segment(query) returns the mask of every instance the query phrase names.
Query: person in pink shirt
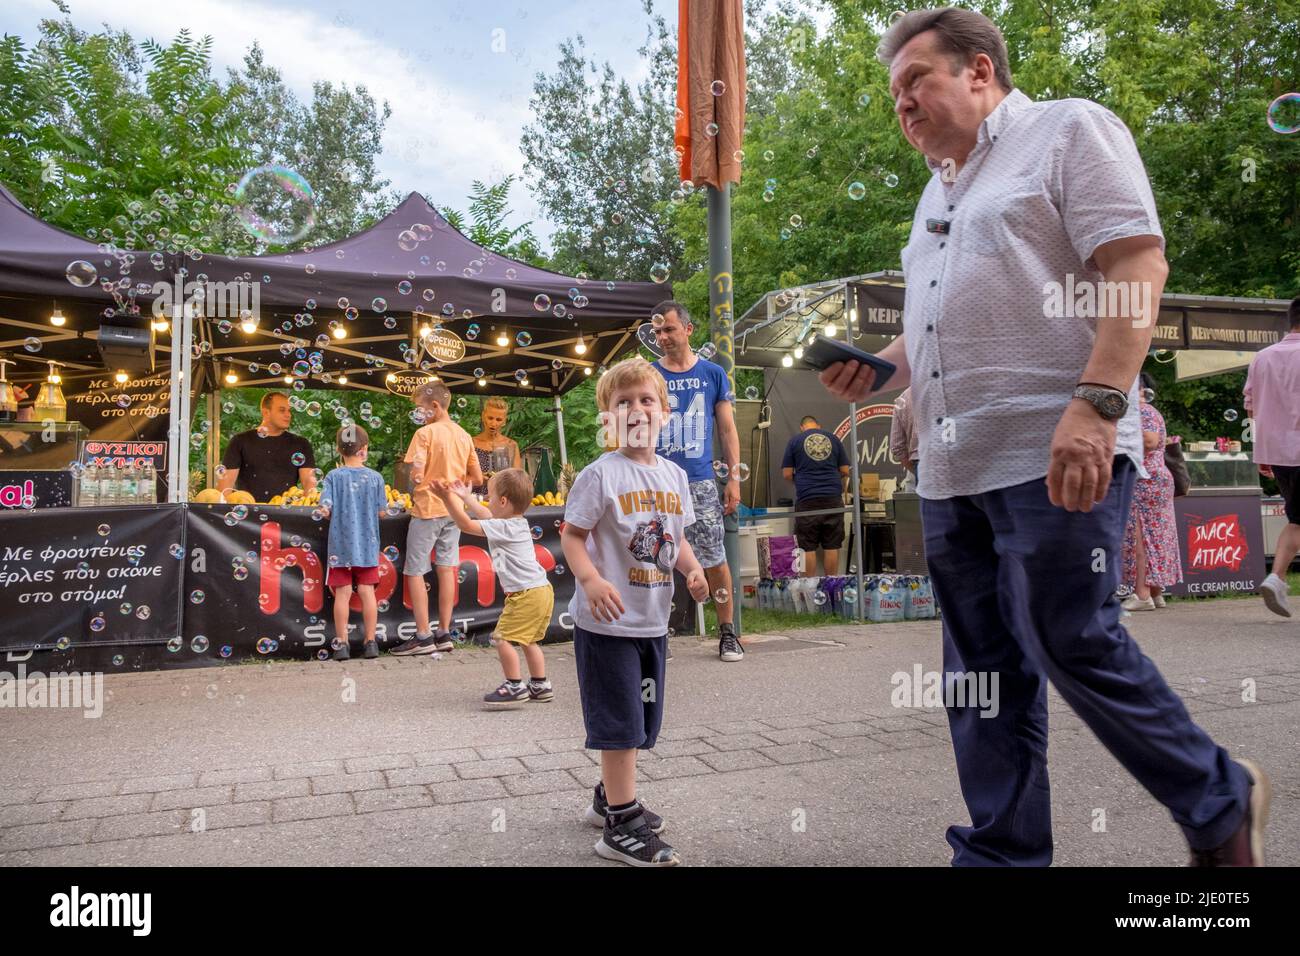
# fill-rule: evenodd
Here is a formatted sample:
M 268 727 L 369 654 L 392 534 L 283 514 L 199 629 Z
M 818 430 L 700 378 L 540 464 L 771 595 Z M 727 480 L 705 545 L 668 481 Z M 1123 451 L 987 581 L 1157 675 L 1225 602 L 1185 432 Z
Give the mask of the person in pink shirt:
M 1254 457 L 1261 474 L 1277 479 L 1284 502 L 1288 521 L 1278 538 L 1271 572 L 1261 584 L 1261 593 L 1268 608 L 1280 616 L 1291 617 L 1285 571 L 1300 550 L 1300 295 L 1289 306 L 1289 333 L 1280 341 L 1258 353 L 1250 366 L 1244 390 L 1246 410 L 1254 422 Z

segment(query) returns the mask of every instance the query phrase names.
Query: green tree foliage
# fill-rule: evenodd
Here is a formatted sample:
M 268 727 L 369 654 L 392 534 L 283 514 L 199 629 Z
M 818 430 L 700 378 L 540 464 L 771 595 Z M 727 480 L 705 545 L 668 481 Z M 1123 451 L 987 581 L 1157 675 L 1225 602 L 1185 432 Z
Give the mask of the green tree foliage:
M 536 237 L 532 234 L 530 222 L 512 228 L 507 225 L 509 215 L 509 191 L 514 182 L 514 176 L 508 176 L 490 186 L 476 180 L 472 183 L 467 216 L 449 206 L 440 210 L 451 225 L 478 245 L 511 258 L 541 265 L 543 258 Z

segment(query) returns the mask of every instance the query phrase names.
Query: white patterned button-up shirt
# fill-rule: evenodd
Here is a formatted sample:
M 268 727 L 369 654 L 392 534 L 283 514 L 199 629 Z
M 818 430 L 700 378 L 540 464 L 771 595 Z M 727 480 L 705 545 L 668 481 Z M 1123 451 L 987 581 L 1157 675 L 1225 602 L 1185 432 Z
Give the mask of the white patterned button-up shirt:
M 1115 239 L 1144 235 L 1163 237 L 1147 175 L 1129 130 L 1113 113 L 1088 100 L 1072 99 L 1036 103 L 1014 89 L 982 123 L 974 149 L 955 179 L 937 163 L 917 207 L 909 242 L 901 254 L 906 282 L 904 326 L 919 447 L 919 495 L 932 499 L 979 494 L 1047 476 L 1051 438 L 1090 357 L 1099 321 L 1129 321 L 1128 317 L 1078 318 L 1067 304 L 1064 317 L 1047 317 L 1050 283 L 1059 283 L 1064 296 L 1103 278 L 1091 258 L 1098 246 Z M 1144 476 L 1136 380 L 1129 389 L 1129 412 L 1118 422 L 1116 453 L 1130 456 Z M 927 219 L 949 221 L 948 233 L 927 230 Z

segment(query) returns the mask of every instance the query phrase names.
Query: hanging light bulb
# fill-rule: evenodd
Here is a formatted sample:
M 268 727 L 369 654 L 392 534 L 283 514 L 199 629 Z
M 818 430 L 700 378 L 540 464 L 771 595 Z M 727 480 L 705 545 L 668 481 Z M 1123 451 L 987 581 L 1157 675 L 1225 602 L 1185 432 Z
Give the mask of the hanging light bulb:
M 257 323 L 250 312 L 246 311 L 241 314 L 240 325 L 241 331 L 247 334 L 253 333 L 257 328 Z
M 233 367 L 229 368 L 225 377 L 225 382 L 230 385 L 234 385 L 240 380 Z
M 834 322 L 827 322 L 823 334 L 829 338 L 833 338 L 837 333 L 837 328 Z
M 341 384 L 347 384 L 347 375 L 338 375 L 337 381 Z
M 115 374 L 115 381 L 120 384 L 125 384 L 129 378 L 128 373 L 124 370 L 119 369 Z
M 332 333 L 335 339 L 342 339 L 346 337 L 347 333 L 346 328 L 340 325 L 333 328 Z
M 286 385 L 291 385 L 294 381 L 294 377 L 291 375 L 285 375 L 283 379 Z
M 858 312 L 856 306 L 855 306 L 850 309 L 850 323 L 856 324 L 858 320 Z
M 424 338 L 428 337 L 431 333 L 432 329 L 429 325 L 423 325 L 420 327 L 419 334 L 420 338 Z
M 170 328 L 168 320 L 164 317 L 157 317 L 151 321 L 151 328 L 156 332 L 168 332 Z
M 586 353 L 587 349 L 584 338 L 580 335 L 579 341 L 575 346 L 575 354 L 582 355 Z
M 793 356 L 796 360 L 802 359 L 804 352 L 803 346 L 799 346 L 794 349 Z
M 583 368 L 584 377 L 585 376 L 589 377 L 591 374 L 591 368 L 588 366 Z
M 782 366 L 787 368 L 792 367 L 794 361 L 791 355 L 787 354 L 782 357 L 781 362 Z
M 396 377 L 395 373 L 389 372 L 386 377 L 386 381 L 390 383 L 396 381 Z
M 485 387 L 487 383 L 484 378 L 481 377 L 476 380 L 479 387 Z
M 50 322 L 53 326 L 60 327 L 64 326 L 66 322 L 66 318 L 58 307 L 55 307 L 50 316 Z
M 509 336 L 508 329 L 503 327 L 499 333 L 496 340 L 496 344 L 501 347 L 507 347 L 510 341 Z

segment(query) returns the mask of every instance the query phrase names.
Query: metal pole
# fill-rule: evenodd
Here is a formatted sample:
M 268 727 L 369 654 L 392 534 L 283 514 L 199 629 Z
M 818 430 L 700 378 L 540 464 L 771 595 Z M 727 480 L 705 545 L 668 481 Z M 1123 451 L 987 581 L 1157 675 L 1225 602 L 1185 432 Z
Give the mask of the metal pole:
M 223 389 L 220 383 L 220 371 L 218 366 L 215 372 L 217 379 L 216 388 L 207 396 L 207 415 L 209 426 L 206 460 L 206 487 L 216 487 L 215 470 L 220 461 L 221 419 L 221 409 Z
M 727 374 L 731 392 L 735 393 L 734 307 L 731 242 L 731 214 L 729 184 L 724 184 L 722 190 L 706 184 L 710 285 L 710 337 L 717 350 L 714 359 Z M 732 583 L 732 605 L 736 632 L 741 633 L 741 595 L 743 588 L 740 576 L 739 513 L 724 516 L 724 547 Z
M 179 494 L 178 475 L 181 469 L 178 463 L 181 459 L 180 422 L 182 415 L 180 404 L 181 353 L 185 347 L 177 334 L 177 329 L 182 320 L 182 316 L 173 311 L 171 317 L 172 340 L 170 351 L 169 413 L 170 417 L 168 432 L 169 441 L 167 459 L 168 474 L 167 495 L 168 502 L 174 503 L 185 500 Z
M 564 428 L 563 409 L 560 397 L 557 394 L 554 398 L 554 407 L 556 415 L 560 461 L 561 467 L 567 464 L 567 453 L 566 440 Z
M 189 457 L 191 422 L 191 390 L 193 382 L 192 367 L 192 348 L 194 336 L 194 309 L 185 306 L 182 310 L 182 334 L 180 348 L 180 381 L 174 384 L 179 386 L 179 400 L 181 415 L 177 430 L 178 446 L 177 450 L 178 464 L 176 479 L 177 501 L 186 502 L 189 496 Z M 176 349 L 175 330 L 176 324 L 173 320 L 173 349 Z
M 855 526 L 854 540 L 855 544 L 855 553 L 854 558 L 857 568 L 857 617 L 860 622 L 864 615 L 863 606 L 866 599 L 864 588 L 863 536 L 864 532 L 860 495 L 858 433 L 856 410 L 856 403 L 850 403 L 851 438 L 852 446 L 850 454 L 851 462 L 851 473 L 853 485 L 853 511 L 852 520 Z

